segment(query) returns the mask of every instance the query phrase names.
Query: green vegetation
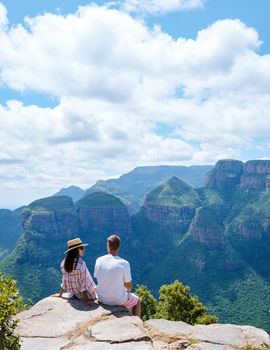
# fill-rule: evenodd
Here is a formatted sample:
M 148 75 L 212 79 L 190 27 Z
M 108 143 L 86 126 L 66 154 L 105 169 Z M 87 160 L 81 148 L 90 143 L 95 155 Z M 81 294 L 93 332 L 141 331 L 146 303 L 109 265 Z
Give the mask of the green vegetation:
M 145 321 L 150 319 L 155 318 L 157 310 L 157 301 L 145 285 L 138 285 L 135 294 L 139 296 L 141 301 L 141 318 Z
M 216 214 L 214 210 L 208 207 L 201 207 L 199 210 L 199 215 L 196 215 L 196 226 L 197 224 L 200 228 L 204 228 L 218 230 L 223 230 L 223 228 L 219 220 L 218 219 Z
M 224 203 L 224 199 L 222 195 L 222 194 L 217 191 L 210 189 L 200 188 L 202 189 L 197 190 L 204 205 L 213 206 L 219 205 L 223 205 Z
M 59 289 L 61 275 L 59 266 L 61 259 L 59 256 L 62 252 L 63 247 L 56 244 L 48 248 L 35 245 L 33 241 L 27 242 L 25 241 L 23 236 L 21 236 L 17 243 L 16 247 L 11 254 L 1 261 L 0 267 L 0 271 L 10 275 L 16 280 L 21 294 L 24 298 L 29 298 L 35 302 L 53 293 Z M 27 257 L 31 256 L 31 261 L 27 261 Z
M 212 316 L 207 313 L 207 309 L 199 300 L 197 296 L 192 296 L 190 293 L 190 289 L 188 286 L 184 286 L 181 282 L 177 281 L 168 285 L 164 285 L 160 287 L 159 294 L 159 301 L 157 309 L 157 314 L 159 318 L 163 318 L 169 320 L 179 321 L 183 321 L 192 325 L 197 324 L 207 324 L 216 323 L 218 319 L 214 316 Z
M 255 347 L 248 345 L 242 350 L 266 350 L 270 348 L 266 348 L 264 347 L 265 348 L 260 347 L 259 349 L 259 347 Z
M 21 217 L 21 211 L 20 209 L 13 211 L 5 209 L 0 209 L 0 260 L 12 250 L 15 246 L 18 239 L 22 232 Z
M 184 285 L 177 280 L 170 284 L 161 286 L 159 292 L 159 299 L 158 303 L 146 286 L 141 285 L 137 288 L 135 293 L 140 297 L 142 305 L 142 319 L 147 320 L 153 318 L 162 318 L 167 320 L 182 321 L 192 325 L 197 324 L 207 324 L 216 323 L 218 319 L 216 316 L 209 315 L 206 308 L 199 300 L 197 296 L 192 296 L 190 293 L 190 288 Z
M 154 292 L 155 297 L 160 284 L 167 284 L 177 278 L 185 284 L 190 286 L 192 294 L 198 295 L 203 304 L 207 306 L 210 312 L 219 317 L 220 323 L 231 323 L 243 325 L 252 325 L 270 331 L 269 326 L 270 286 L 266 278 L 256 271 L 259 267 L 250 268 L 250 262 L 256 258 L 249 250 L 249 257 L 246 258 L 249 263 L 248 265 L 228 241 L 225 246 L 221 247 L 209 248 L 192 240 L 192 236 L 188 236 L 180 245 L 170 251 L 166 258 L 161 260 L 146 277 L 141 276 L 140 280 L 144 283 L 149 285 Z M 260 269 L 264 268 L 269 270 L 269 264 L 263 263 L 259 265 Z M 266 255 L 263 261 L 267 261 Z
M 13 316 L 24 309 L 24 307 L 21 296 L 19 296 L 15 281 L 8 277 L 4 277 L 1 273 L 0 275 L 0 349 L 5 350 L 16 350 L 20 349 L 20 340 L 18 336 L 14 334 L 15 328 L 17 323 L 14 319 Z
M 133 205 L 136 205 L 137 199 L 132 195 L 124 191 L 124 189 L 119 185 L 118 185 L 112 181 L 106 180 L 108 181 L 100 180 L 93 186 L 88 190 L 86 192 L 86 196 L 93 193 L 97 192 L 101 192 L 113 195 L 120 199 L 125 205 L 129 207 L 133 207 Z
M 204 177 L 207 172 L 212 169 L 212 166 L 192 166 L 188 167 L 184 166 L 146 166 L 142 167 L 138 167 L 126 174 L 124 174 L 117 179 L 111 179 L 104 181 L 98 181 L 96 184 L 86 191 L 86 195 L 94 191 L 103 191 L 115 195 L 121 199 L 125 199 L 130 202 L 133 207 L 135 200 L 139 202 L 140 206 L 137 205 L 137 212 L 142 204 L 145 194 L 149 192 L 171 177 L 176 176 L 195 188 L 203 186 Z
M 38 264 L 37 265 L 28 263 L 16 264 L 16 260 L 10 259 L 6 260 L 5 258 L 4 264 L 1 265 L 1 270 L 10 273 L 17 282 L 21 295 L 26 299 L 30 299 L 34 302 L 46 297 L 51 294 L 55 293 L 59 290 L 61 279 L 61 275 L 60 271 L 59 266 L 49 267 L 42 266 Z
M 147 195 L 147 201 L 160 205 L 181 206 L 195 207 L 200 205 L 200 201 L 198 193 L 190 186 L 181 180 L 176 177 L 172 177 L 172 178 L 162 184 L 152 191 Z
M 76 207 L 81 208 L 87 207 L 100 208 L 118 208 L 122 207 L 125 208 L 125 206 L 121 201 L 121 200 L 110 194 L 103 192 L 94 192 L 84 197 L 80 200 L 77 202 Z
M 27 208 L 28 209 L 36 211 L 63 211 L 72 210 L 74 206 L 73 202 L 71 198 L 67 196 L 51 196 L 53 197 L 48 197 L 37 200 L 31 203 Z
M 133 282 L 149 286 L 153 292 L 154 297 L 146 287 L 140 286 L 137 292 L 141 296 L 144 319 L 152 318 L 157 316 L 176 319 L 181 315 L 190 323 L 213 322 L 205 307 L 223 323 L 248 324 L 262 328 L 269 332 L 270 274 L 269 254 L 270 250 L 270 193 L 234 186 L 232 191 L 227 185 L 222 190 L 206 189 L 195 190 L 177 178 L 174 177 L 148 194 L 147 198 L 154 206 L 160 206 L 153 216 L 149 215 L 148 208 L 144 207 L 135 215 L 131 217 L 131 227 L 128 234 L 123 234 L 120 255 L 129 261 L 132 267 Z M 17 280 L 20 291 L 25 297 L 30 297 L 35 301 L 58 290 L 61 277 L 59 267 L 69 234 L 70 220 L 64 225 L 62 212 L 54 223 L 56 228 L 52 235 L 49 221 L 33 227 L 35 220 L 25 218 L 27 229 L 24 236 L 19 241 L 15 250 L 0 263 L 0 270 L 10 273 Z M 92 247 L 84 257 L 91 273 L 97 256 L 106 254 L 106 237 L 111 232 L 104 232 L 97 225 L 94 230 L 91 225 L 95 219 L 98 223 L 99 217 L 84 222 L 84 227 L 80 226 L 78 235 Z M 105 193 L 96 192 L 88 195 L 77 203 L 76 209 L 92 207 L 100 210 L 110 208 L 125 208 L 124 204 L 117 198 Z M 40 206 L 40 201 L 33 208 L 57 208 L 54 206 Z M 187 316 L 181 308 L 181 304 L 190 310 Z M 198 216 L 194 220 L 193 213 L 199 205 Z M 184 285 L 172 283 L 175 279 L 182 281 Z M 73 210 L 72 215 L 75 219 L 79 211 Z M 176 207 L 169 211 L 164 205 Z M 191 211 L 184 210 L 186 206 L 191 207 Z M 50 216 L 56 217 L 52 210 Z M 193 295 L 198 295 L 200 300 L 196 299 Z M 188 284 L 191 290 L 185 289 Z

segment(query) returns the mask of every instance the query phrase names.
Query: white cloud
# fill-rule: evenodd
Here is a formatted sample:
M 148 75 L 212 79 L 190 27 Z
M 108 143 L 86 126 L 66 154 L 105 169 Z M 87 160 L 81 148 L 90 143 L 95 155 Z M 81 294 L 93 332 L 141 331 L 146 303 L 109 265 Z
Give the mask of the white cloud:
M 78 13 L 64 17 L 57 15 L 48 14 L 27 20 L 28 27 L 18 26 L 2 33 L 0 40 L 2 54 L 0 58 L 1 80 L 11 88 L 21 91 L 29 90 L 45 92 L 59 98 L 63 96 L 104 98 L 113 102 L 119 102 L 136 98 L 142 94 L 154 98 L 166 97 L 173 94 L 178 86 L 182 85 L 186 93 L 190 95 L 209 93 L 209 89 L 224 89 L 228 84 L 230 89 L 236 84 L 237 88 L 252 75 L 259 74 L 261 79 L 268 80 L 264 73 L 269 67 L 269 57 L 256 55 L 255 51 L 260 43 L 256 30 L 247 27 L 238 20 L 228 20 L 218 21 L 208 28 L 199 32 L 196 40 L 180 38 L 176 40 L 157 28 L 153 31 L 128 15 L 116 10 L 110 10 L 104 7 L 89 6 L 80 8 Z M 243 67 L 243 61 L 249 71 L 247 76 Z M 241 79 L 235 79 L 236 74 Z
M 143 13 L 154 14 L 162 14 L 170 12 L 177 11 L 189 10 L 198 8 L 203 7 L 204 0 L 165 0 L 167 1 L 161 0 L 124 0 L 122 6 L 122 10 L 129 12 Z
M 8 23 L 7 11 L 5 6 L 1 3 L 0 4 L 0 28 L 1 28 L 5 27 Z
M 104 179 L 114 175 L 118 175 L 127 170 L 131 170 L 135 165 L 161 164 L 168 160 L 172 163 L 177 163 L 190 159 L 194 150 L 188 143 L 180 140 L 166 139 L 151 132 L 151 124 L 138 119 L 134 113 L 119 109 L 114 112 L 111 103 L 104 103 L 100 105 L 98 101 L 64 98 L 58 107 L 45 109 L 34 106 L 24 106 L 16 101 L 10 102 L 7 107 L 1 107 L 0 114 L 0 120 L 2 127 L 0 133 L 0 175 L 2 183 L 2 188 L 25 189 L 30 188 L 37 192 L 45 187 L 52 193 L 65 185 L 76 184 L 86 188 L 99 179 Z M 76 128 L 81 122 L 85 132 L 80 135 Z M 159 155 L 156 151 L 158 145 Z
M 0 166 L 1 186 L 7 188 L 51 188 L 51 193 L 61 187 L 73 184 L 87 187 L 96 180 L 118 175 L 139 165 L 162 164 L 199 164 L 212 163 L 221 158 L 240 157 L 242 149 L 252 147 L 254 138 L 267 137 L 270 133 L 270 76 L 270 55 L 261 55 L 257 52 L 260 42 L 257 32 L 238 20 L 221 20 L 200 31 L 195 39 L 179 38 L 175 40 L 159 28 L 149 29 L 145 24 L 118 10 L 95 6 L 81 7 L 77 13 L 66 16 L 47 14 L 27 20 L 27 24 L 8 28 L 4 6 L 0 10 L 3 25 L 0 30 L 0 82 L 13 89 L 24 92 L 31 91 L 45 93 L 55 97 L 59 102 L 55 108 L 44 108 L 37 106 L 26 106 L 18 101 L 10 101 L 5 105 L 0 106 Z M 155 127 L 160 124 L 169 126 L 171 131 L 158 134 Z

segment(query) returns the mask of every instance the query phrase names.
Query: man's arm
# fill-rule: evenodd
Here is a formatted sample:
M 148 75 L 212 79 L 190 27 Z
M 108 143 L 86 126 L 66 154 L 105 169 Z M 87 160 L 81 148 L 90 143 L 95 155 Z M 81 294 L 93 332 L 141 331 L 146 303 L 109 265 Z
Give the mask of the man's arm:
M 130 292 L 132 288 L 132 279 L 131 275 L 130 266 L 128 262 L 126 260 L 123 265 L 124 267 L 124 285 L 128 293 L 129 292 Z
M 128 293 L 129 292 L 130 292 L 132 288 L 132 281 L 124 283 L 125 287 Z

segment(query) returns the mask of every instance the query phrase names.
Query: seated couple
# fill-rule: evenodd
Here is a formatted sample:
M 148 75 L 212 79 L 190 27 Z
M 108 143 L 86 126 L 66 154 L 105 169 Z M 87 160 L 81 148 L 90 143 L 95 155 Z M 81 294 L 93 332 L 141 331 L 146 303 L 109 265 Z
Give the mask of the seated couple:
M 67 257 L 61 262 L 62 279 L 61 290 L 58 296 L 61 297 L 66 289 L 70 297 L 78 298 L 83 300 L 86 305 L 96 299 L 102 303 L 109 305 L 116 305 L 123 306 L 132 310 L 133 315 L 140 317 L 141 309 L 141 303 L 139 297 L 131 292 L 132 282 L 129 262 L 118 256 L 121 241 L 117 235 L 113 235 L 107 238 L 107 250 L 108 254 L 98 258 L 95 265 L 94 276 L 97 280 L 97 287 L 95 284 L 86 266 L 86 264 L 81 258 L 84 254 L 84 246 L 89 244 L 83 244 L 79 238 L 68 241 Z

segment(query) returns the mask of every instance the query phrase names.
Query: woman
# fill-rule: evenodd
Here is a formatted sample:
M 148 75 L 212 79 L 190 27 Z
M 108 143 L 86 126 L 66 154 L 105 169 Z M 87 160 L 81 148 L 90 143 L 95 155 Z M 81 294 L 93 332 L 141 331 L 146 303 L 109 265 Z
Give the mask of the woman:
M 86 266 L 86 264 L 81 258 L 84 254 L 84 247 L 88 245 L 81 242 L 80 238 L 76 238 L 67 242 L 68 247 L 67 254 L 66 258 L 61 262 L 62 280 L 61 289 L 58 296 L 61 298 L 66 289 L 70 298 L 75 297 L 73 298 L 83 299 L 84 303 L 87 304 L 92 300 L 96 299 L 96 286 Z

